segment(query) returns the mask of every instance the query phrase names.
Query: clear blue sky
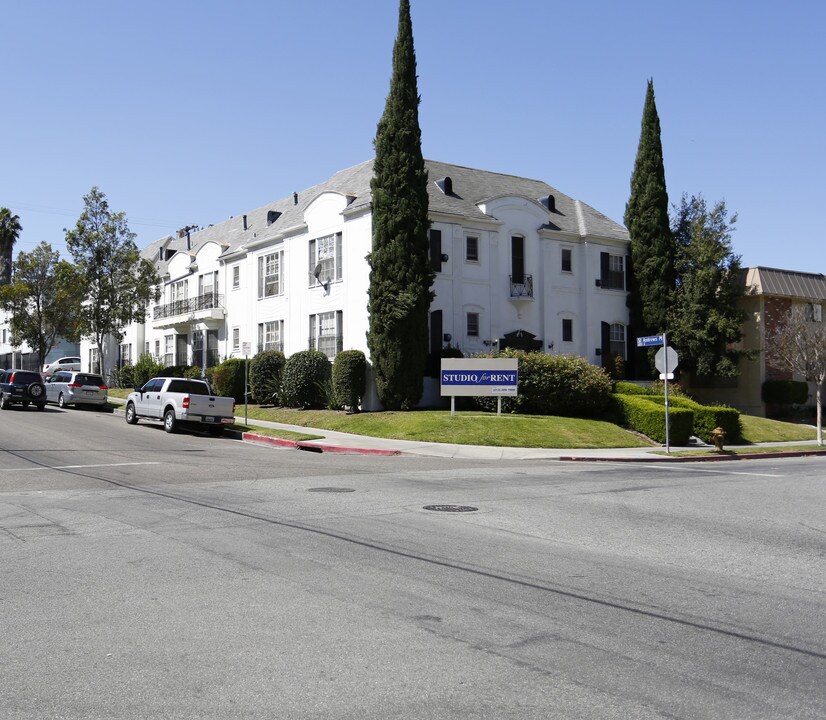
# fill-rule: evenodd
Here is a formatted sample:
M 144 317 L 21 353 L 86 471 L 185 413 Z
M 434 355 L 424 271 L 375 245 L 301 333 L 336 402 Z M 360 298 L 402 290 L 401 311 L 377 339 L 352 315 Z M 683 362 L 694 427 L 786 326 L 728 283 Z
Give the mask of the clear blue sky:
M 428 158 L 543 180 L 622 222 L 637 145 L 647 78 L 654 78 L 670 201 L 675 204 L 683 193 L 702 193 L 710 203 L 723 198 L 739 218 L 733 244 L 743 263 L 825 273 L 826 129 L 826 4 L 821 2 L 639 1 L 411 0 L 418 68 L 424 155 Z M 43 239 L 65 254 L 63 228 L 73 226 L 82 208 L 82 197 L 95 184 L 105 192 L 113 209 L 125 211 L 140 247 L 184 225 L 217 223 L 327 179 L 334 172 L 372 158 L 375 129 L 388 91 L 398 10 L 397 0 L 177 1 L 8 0 L 2 3 L 3 110 L 0 114 L 0 203 L 20 216 L 23 230 L 17 249 L 29 251 Z

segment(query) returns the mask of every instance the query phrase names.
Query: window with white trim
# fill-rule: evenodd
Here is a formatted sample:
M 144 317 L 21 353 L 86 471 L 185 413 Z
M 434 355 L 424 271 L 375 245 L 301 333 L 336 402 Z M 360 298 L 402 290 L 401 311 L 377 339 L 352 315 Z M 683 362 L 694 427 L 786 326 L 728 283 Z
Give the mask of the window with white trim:
M 284 253 L 283 249 L 263 256 L 258 258 L 258 298 L 260 299 L 284 294 L 284 279 L 283 275 Z
M 336 233 L 314 239 L 309 241 L 309 282 L 311 287 L 320 284 L 326 284 L 333 281 L 340 281 L 343 275 L 342 270 L 342 233 Z
M 466 262 L 479 262 L 479 238 L 475 236 L 466 236 Z
M 561 271 L 568 273 L 572 272 L 572 248 L 561 248 Z
M 235 326 L 232 330 L 232 351 L 240 351 L 240 328 Z
M 626 351 L 625 326 L 620 323 L 614 323 L 610 325 L 609 335 L 610 345 L 610 352 L 612 356 L 614 355 L 625 359 Z
M 468 312 L 466 315 L 466 333 L 469 338 L 472 337 L 479 338 L 479 313 L 475 312 Z
M 343 311 L 334 311 L 310 315 L 309 334 L 309 343 L 310 349 L 316 349 L 324 353 L 328 358 L 333 359 L 337 353 L 343 349 Z
M 276 320 L 258 324 L 258 351 L 283 351 L 284 324 L 284 320 Z
M 198 295 L 202 296 L 219 292 L 218 291 L 218 271 L 211 272 L 199 275 L 198 280 Z
M 181 301 L 187 299 L 187 280 L 181 280 L 173 283 L 170 288 L 171 298 L 171 302 Z
M 160 346 L 161 342 L 160 339 L 156 339 L 154 345 L 154 359 L 157 361 L 161 360 L 160 359 Z
M 573 319 L 562 319 L 562 342 L 573 342 Z
M 232 289 L 236 290 L 240 288 L 240 266 L 241 265 L 237 264 L 232 267 Z

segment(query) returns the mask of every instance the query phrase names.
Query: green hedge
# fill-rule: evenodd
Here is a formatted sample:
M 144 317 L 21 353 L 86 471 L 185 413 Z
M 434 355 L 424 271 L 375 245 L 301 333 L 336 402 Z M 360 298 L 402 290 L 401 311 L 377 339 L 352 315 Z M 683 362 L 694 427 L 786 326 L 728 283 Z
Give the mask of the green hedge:
M 651 394 L 649 389 L 631 382 L 623 381 L 619 381 L 614 384 L 613 392 L 615 393 L 629 395 L 647 395 Z
M 733 408 L 718 406 L 705 406 L 685 397 L 669 397 L 669 403 L 671 407 L 682 407 L 692 410 L 694 414 L 693 434 L 707 443 L 712 443 L 712 431 L 719 426 L 725 431 L 725 443 L 736 443 L 742 441 L 742 428 L 740 420 L 740 412 Z
M 761 393 L 763 402 L 772 405 L 801 405 L 806 403 L 808 399 L 808 383 L 801 381 L 787 381 L 775 380 L 773 381 L 765 381 L 762 386 L 762 391 Z
M 139 357 L 133 369 L 133 387 L 138 388 L 142 387 L 148 380 L 154 377 L 160 376 L 163 369 L 163 365 L 155 361 L 153 357 L 148 353 L 142 353 Z
M 609 407 L 611 392 L 611 380 L 602 368 L 590 364 L 582 358 L 568 355 L 550 355 L 540 352 L 527 352 L 507 349 L 501 352 L 477 357 L 500 358 L 516 358 L 518 362 L 518 395 L 514 397 L 502 397 L 502 411 L 531 414 L 582 417 L 602 417 Z M 488 411 L 495 411 L 497 404 L 497 397 L 475 397 L 476 405 Z
M 622 420 L 623 424 L 638 432 L 643 434 L 658 442 L 665 443 L 665 407 L 654 398 L 649 396 L 614 394 L 612 398 L 617 413 Z M 694 420 L 694 414 L 692 410 L 682 407 L 669 407 L 670 428 L 669 439 L 670 444 L 677 446 L 686 446 L 692 434 Z
M 245 379 L 245 361 L 241 358 L 228 358 L 221 363 L 212 370 L 212 383 L 218 396 L 234 397 L 237 403 L 244 403 Z
M 252 401 L 257 404 L 278 404 L 286 361 L 284 354 L 279 351 L 263 351 L 258 353 L 250 360 L 249 371 L 249 387 Z
M 366 376 L 367 362 L 364 353 L 358 350 L 349 350 L 337 353 L 332 368 L 333 404 L 337 407 L 348 407 L 353 412 L 357 413 L 366 389 Z
M 298 351 L 288 358 L 285 365 L 282 389 L 282 400 L 286 406 L 302 408 L 324 408 L 330 404 L 331 394 L 331 368 L 330 361 L 324 353 L 314 350 Z

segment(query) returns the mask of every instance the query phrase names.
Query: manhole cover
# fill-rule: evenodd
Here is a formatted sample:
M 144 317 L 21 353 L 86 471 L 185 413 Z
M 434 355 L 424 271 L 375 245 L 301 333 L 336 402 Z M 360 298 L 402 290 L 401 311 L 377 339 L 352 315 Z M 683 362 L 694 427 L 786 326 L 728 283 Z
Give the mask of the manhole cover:
M 439 504 L 441 505 L 431 505 L 425 506 L 422 508 L 429 511 L 444 512 L 471 512 L 478 511 L 477 507 L 462 505 Z
M 353 492 L 356 490 L 351 488 L 337 487 L 320 487 L 316 488 L 312 488 L 308 489 L 308 492 L 329 493 L 346 493 Z

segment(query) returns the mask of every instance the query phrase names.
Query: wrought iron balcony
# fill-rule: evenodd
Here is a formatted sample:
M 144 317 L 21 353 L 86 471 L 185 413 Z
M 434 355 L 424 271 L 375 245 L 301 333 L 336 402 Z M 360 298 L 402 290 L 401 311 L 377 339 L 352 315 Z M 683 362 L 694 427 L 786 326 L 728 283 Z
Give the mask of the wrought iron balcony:
M 510 297 L 513 299 L 532 299 L 534 295 L 533 290 L 533 280 L 532 275 L 524 274 L 521 276 L 509 276 L 510 284 Z
M 153 310 L 153 321 L 157 324 L 170 324 L 157 321 L 165 321 L 171 318 L 184 317 L 198 319 L 213 317 L 222 318 L 224 314 L 223 295 L 212 292 L 208 292 L 193 298 L 188 298 L 161 305 L 155 306 Z

